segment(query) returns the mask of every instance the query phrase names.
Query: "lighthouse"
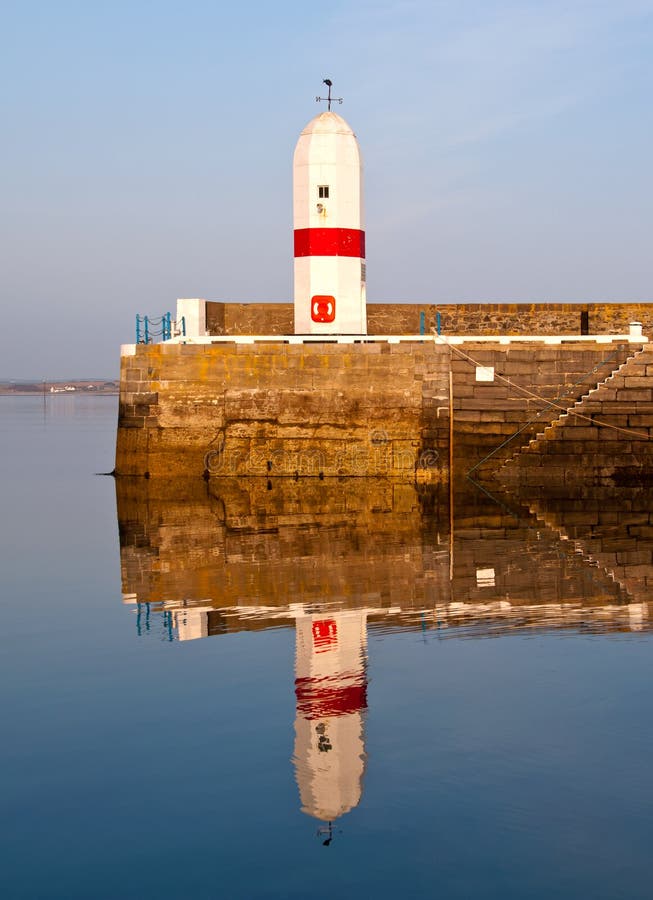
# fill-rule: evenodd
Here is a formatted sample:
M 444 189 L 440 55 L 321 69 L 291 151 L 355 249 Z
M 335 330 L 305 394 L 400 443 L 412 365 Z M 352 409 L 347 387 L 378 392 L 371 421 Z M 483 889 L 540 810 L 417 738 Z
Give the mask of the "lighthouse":
M 366 757 L 364 735 L 364 717 L 367 707 L 367 610 L 341 610 L 328 614 L 300 613 L 296 621 L 296 707 L 294 764 L 303 812 L 323 822 L 331 823 L 357 806 L 361 798 Z
M 294 152 L 293 169 L 294 253 L 294 321 L 296 334 L 366 334 L 366 275 L 362 164 L 358 141 L 349 124 L 331 109 L 331 81 L 325 79 L 329 88 L 328 109 L 312 119 L 301 133 Z

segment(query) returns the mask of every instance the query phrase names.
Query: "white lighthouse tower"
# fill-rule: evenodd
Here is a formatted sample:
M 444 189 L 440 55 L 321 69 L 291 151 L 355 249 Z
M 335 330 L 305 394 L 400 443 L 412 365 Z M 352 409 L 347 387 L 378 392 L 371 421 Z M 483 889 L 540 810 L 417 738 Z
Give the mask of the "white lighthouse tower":
M 295 149 L 293 166 L 294 230 L 294 321 L 296 334 L 366 334 L 366 280 L 362 164 L 358 142 L 354 133 L 346 121 L 331 110 L 331 81 L 324 79 L 329 88 L 328 109 L 311 120 L 301 133 Z

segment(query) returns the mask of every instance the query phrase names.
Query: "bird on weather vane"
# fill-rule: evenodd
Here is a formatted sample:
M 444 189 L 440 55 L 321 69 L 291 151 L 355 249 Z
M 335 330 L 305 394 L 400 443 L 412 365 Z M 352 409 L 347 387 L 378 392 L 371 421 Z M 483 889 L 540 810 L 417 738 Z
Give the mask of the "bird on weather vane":
M 316 102 L 322 102 L 326 101 L 328 105 L 327 109 L 330 111 L 332 102 L 336 102 L 342 104 L 344 98 L 332 98 L 331 95 L 332 81 L 328 78 L 324 78 L 323 82 L 328 88 L 328 94 L 327 98 L 322 98 L 319 96 L 316 97 Z

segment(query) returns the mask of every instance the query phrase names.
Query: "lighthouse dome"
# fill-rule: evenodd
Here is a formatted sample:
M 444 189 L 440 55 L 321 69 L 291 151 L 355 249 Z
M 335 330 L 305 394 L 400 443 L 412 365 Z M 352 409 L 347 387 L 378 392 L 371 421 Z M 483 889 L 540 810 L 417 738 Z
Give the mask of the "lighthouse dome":
M 353 166 L 361 168 L 362 164 L 359 146 L 355 133 L 345 119 L 333 112 L 327 111 L 316 116 L 303 128 L 296 145 L 294 159 L 295 172 L 300 167 L 309 166 L 320 167 L 321 171 L 315 170 L 314 175 L 326 175 L 325 166 L 334 167 L 334 173 L 339 166 Z
M 300 135 L 323 134 L 331 134 L 354 135 L 354 132 L 344 118 L 333 112 L 329 111 L 318 114 L 305 126 Z

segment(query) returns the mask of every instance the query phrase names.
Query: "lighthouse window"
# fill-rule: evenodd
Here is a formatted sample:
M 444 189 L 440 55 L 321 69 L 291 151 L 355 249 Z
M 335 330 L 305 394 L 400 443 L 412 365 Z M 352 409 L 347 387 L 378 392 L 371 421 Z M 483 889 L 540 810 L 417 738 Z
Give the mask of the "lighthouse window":
M 329 198 L 329 185 L 318 185 L 318 197 L 321 199 L 325 199 Z

